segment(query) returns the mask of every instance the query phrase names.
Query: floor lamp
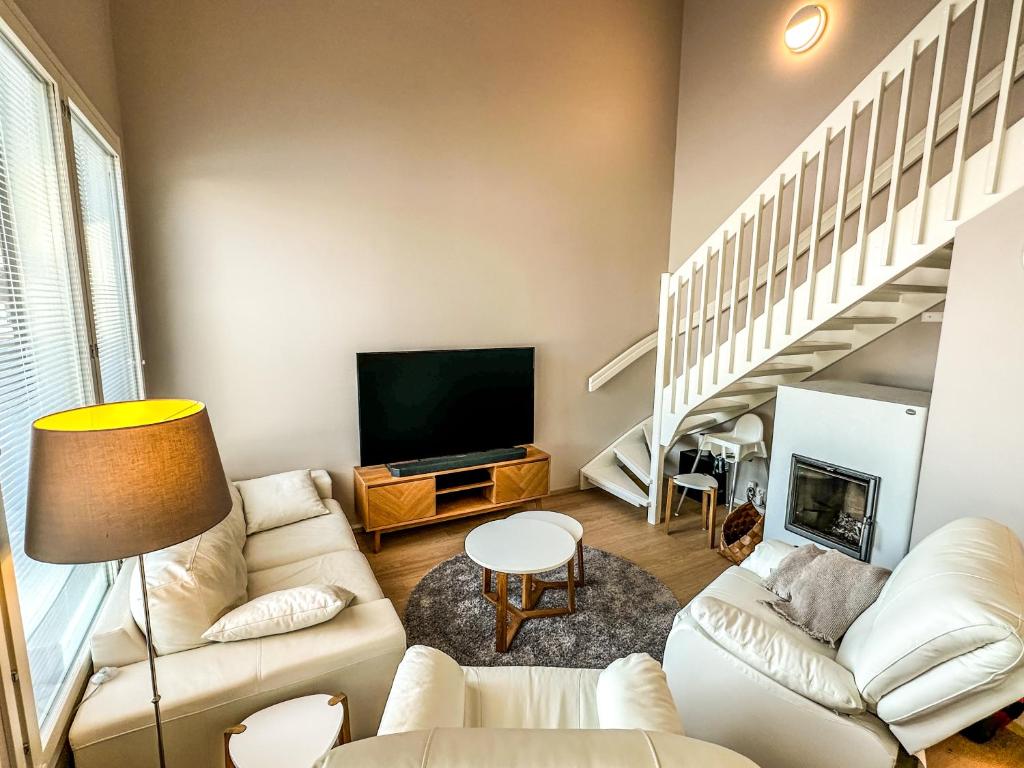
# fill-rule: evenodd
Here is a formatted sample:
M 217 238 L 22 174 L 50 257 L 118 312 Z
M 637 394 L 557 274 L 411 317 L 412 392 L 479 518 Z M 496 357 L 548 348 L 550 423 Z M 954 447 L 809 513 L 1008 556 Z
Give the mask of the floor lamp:
M 164 399 L 112 403 L 64 411 L 40 418 L 33 423 L 25 540 L 25 552 L 36 561 L 67 564 L 107 562 L 137 556 L 145 613 L 146 632 L 160 768 L 166 768 L 160 708 L 143 554 L 193 538 L 227 517 L 232 503 L 205 404 L 191 400 Z

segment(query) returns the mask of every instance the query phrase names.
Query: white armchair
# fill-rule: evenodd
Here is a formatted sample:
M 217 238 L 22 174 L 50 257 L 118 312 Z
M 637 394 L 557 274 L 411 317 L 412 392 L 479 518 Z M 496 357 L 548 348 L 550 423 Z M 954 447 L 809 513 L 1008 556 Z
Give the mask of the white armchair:
M 402 765 L 454 768 L 557 765 L 561 768 L 593 768 L 629 765 L 639 768 L 673 765 L 698 765 L 710 768 L 758 768 L 749 760 L 721 747 L 686 738 L 660 665 L 646 654 L 634 654 L 615 662 L 605 670 L 534 667 L 462 667 L 441 651 L 423 646 L 412 646 L 399 666 L 377 736 L 334 749 L 327 766 L 359 765 L 368 768 Z
M 770 768 L 827 763 L 835 768 L 892 768 L 901 745 L 913 755 L 1024 696 L 1024 547 L 1009 529 L 986 519 L 966 518 L 951 523 L 920 542 L 896 568 L 876 602 L 855 621 L 837 649 L 814 640 L 759 602 L 774 597 L 761 586 L 761 578 L 787 554 L 787 545 L 765 541 L 743 566 L 730 568 L 680 612 L 667 642 L 664 665 L 671 692 L 691 736 L 727 746 Z

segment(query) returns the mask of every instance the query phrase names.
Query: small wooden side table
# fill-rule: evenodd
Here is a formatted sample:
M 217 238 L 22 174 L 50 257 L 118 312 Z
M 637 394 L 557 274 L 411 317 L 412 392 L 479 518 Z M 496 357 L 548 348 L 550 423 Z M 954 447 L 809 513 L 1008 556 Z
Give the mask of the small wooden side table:
M 466 538 L 465 549 L 468 556 L 483 568 L 483 596 L 496 606 L 496 652 L 506 653 L 522 623 L 528 619 L 564 615 L 575 612 L 575 578 L 573 562 L 576 551 L 576 541 L 566 530 L 552 523 L 539 520 L 513 518 L 486 523 L 474 529 Z M 567 606 L 539 609 L 535 606 L 546 589 L 567 589 Z M 510 604 L 508 598 L 508 575 L 521 575 L 523 588 L 521 608 Z M 545 581 L 537 579 L 534 575 L 558 568 L 567 565 L 566 581 Z M 491 589 L 491 572 L 496 576 L 496 590 Z
M 343 693 L 338 695 L 316 694 L 292 699 L 256 712 L 241 723 L 225 731 L 224 740 L 225 768 L 309 768 L 322 765 L 323 759 L 334 747 L 351 742 L 347 695 Z
M 671 534 L 670 525 L 673 512 L 674 491 L 677 486 L 701 492 L 702 512 L 702 525 L 708 532 L 708 547 L 713 550 L 716 518 L 718 482 L 713 476 L 697 473 L 675 475 L 670 479 L 666 493 L 665 516 L 665 526 L 666 534 Z

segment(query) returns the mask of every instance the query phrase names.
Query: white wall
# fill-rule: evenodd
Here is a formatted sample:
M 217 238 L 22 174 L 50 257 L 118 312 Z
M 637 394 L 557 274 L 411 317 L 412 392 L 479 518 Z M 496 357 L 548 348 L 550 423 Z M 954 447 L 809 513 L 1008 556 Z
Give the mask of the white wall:
M 1024 412 L 1020 396 L 1024 388 L 1024 226 L 1024 189 L 958 228 L 940 345 L 913 530 L 913 543 L 952 519 L 975 514 L 1003 522 L 1024 538 L 1024 495 L 1019 487 L 1024 465 Z
M 646 361 L 597 394 L 586 393 L 586 377 L 656 324 L 658 276 L 667 260 L 682 7 L 677 0 L 537 0 L 329 1 L 273 2 L 186 0 L 164 3 L 114 0 L 112 14 L 125 136 L 143 342 L 150 394 L 192 396 L 207 400 L 227 471 L 239 477 L 305 466 L 327 467 L 348 503 L 357 451 L 355 357 L 357 351 L 500 345 L 537 345 L 536 443 L 553 454 L 552 488 L 575 485 L 579 467 L 650 411 L 653 361 Z

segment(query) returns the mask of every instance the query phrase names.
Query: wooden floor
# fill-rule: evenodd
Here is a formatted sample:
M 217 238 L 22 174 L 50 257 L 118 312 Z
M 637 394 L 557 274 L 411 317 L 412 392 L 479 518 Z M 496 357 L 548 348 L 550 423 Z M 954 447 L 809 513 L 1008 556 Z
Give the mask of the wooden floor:
M 663 526 L 648 526 L 643 512 L 598 490 L 558 494 L 545 500 L 542 508 L 564 512 L 579 520 L 585 528 L 584 544 L 608 551 L 632 561 L 653 574 L 671 588 L 683 605 L 732 564 L 707 547 L 706 532 L 701 529 L 698 503 L 687 499 L 682 516 L 674 520 L 671 536 L 666 535 Z M 384 535 L 381 553 L 372 554 L 372 536 L 358 536 L 361 549 L 367 557 L 386 596 L 393 601 L 400 615 L 404 615 L 406 603 L 411 590 L 433 566 L 463 551 L 466 534 L 481 523 L 507 516 L 510 511 L 504 510 L 497 513 Z M 987 745 L 973 745 L 956 735 L 927 751 L 929 768 L 1000 768 L 1024 765 L 1024 725 L 1008 728 Z M 724 510 L 719 509 L 718 522 L 724 519 Z

